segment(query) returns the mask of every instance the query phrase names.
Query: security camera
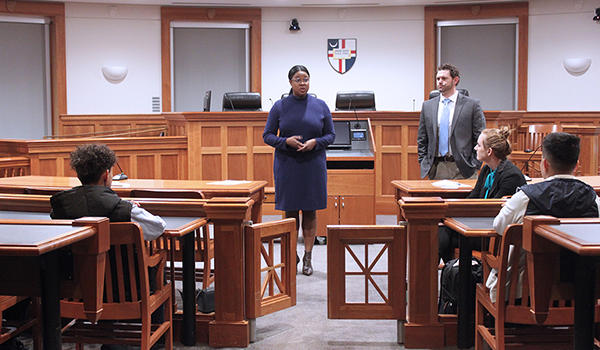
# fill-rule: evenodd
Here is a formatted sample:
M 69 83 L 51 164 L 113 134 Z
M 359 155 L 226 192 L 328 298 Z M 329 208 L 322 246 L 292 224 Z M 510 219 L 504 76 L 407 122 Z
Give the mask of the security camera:
M 600 8 L 596 8 L 595 11 L 595 16 L 593 18 L 594 21 L 600 21 Z

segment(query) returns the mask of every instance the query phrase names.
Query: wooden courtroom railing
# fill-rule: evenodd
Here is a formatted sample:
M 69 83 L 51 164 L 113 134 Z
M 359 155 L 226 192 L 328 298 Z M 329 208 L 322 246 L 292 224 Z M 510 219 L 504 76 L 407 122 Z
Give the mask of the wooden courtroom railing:
M 328 225 L 327 253 L 328 319 L 393 319 L 398 320 L 398 343 L 404 343 L 404 322 L 406 318 L 406 256 L 407 250 L 406 227 L 402 225 L 398 226 L 352 225 Z M 354 285 L 353 291 L 359 290 L 356 286 L 364 286 L 363 293 L 349 293 L 348 284 Z M 351 261 L 347 261 L 347 256 L 352 256 Z M 386 261 L 385 265 L 380 261 Z
M 405 348 L 425 348 L 432 349 L 455 345 L 457 331 L 456 316 L 438 315 L 438 225 L 443 218 L 455 216 L 472 217 L 487 217 L 496 216 L 505 200 L 462 199 L 443 199 L 439 197 L 403 197 L 398 201 L 399 211 L 398 217 L 404 217 L 408 224 L 408 320 L 405 330 Z
M 59 116 L 58 127 L 58 135 L 62 136 L 86 133 L 114 132 L 117 130 L 133 130 L 143 128 L 162 128 L 166 127 L 166 119 L 160 114 L 132 114 L 110 115 L 82 115 L 64 114 Z M 159 136 L 160 131 L 149 130 L 144 133 L 136 136 Z
M 0 156 L 7 157 L 25 157 L 29 158 L 31 174 L 36 175 L 61 176 L 76 176 L 75 172 L 70 168 L 70 154 L 77 145 L 89 143 L 100 143 L 108 145 L 117 154 L 119 165 L 130 178 L 145 179 L 187 179 L 188 156 L 187 147 L 187 138 L 181 137 L 132 137 L 110 138 L 80 138 L 60 140 L 0 140 Z M 118 168 L 114 168 L 116 174 Z
M 158 127 L 146 127 L 127 129 L 122 130 L 102 131 L 97 132 L 83 133 L 63 135 L 49 135 L 42 137 L 45 139 L 55 139 L 78 138 L 87 138 L 110 137 L 137 136 L 150 136 L 142 134 L 151 134 L 151 136 L 164 136 L 167 129 L 167 126 L 160 126 Z
M 245 281 L 246 285 L 246 317 L 250 322 L 250 341 L 255 341 L 254 323 L 256 318 L 296 305 L 296 246 L 297 232 L 294 218 L 251 225 L 249 222 L 244 226 L 246 269 Z M 280 244 L 280 250 L 278 255 L 274 246 L 277 239 Z
M 12 177 L 19 176 L 30 175 L 30 163 L 29 158 L 25 157 L 15 157 L 13 158 L 0 158 L 0 177 Z

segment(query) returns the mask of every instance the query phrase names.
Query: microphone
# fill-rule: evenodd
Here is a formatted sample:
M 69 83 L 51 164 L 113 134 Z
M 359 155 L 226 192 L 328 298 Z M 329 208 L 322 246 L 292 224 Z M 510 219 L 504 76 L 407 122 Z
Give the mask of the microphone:
M 529 163 L 533 157 L 542 146 L 542 144 L 540 144 L 535 150 L 527 149 L 524 150 L 525 153 L 529 153 L 533 152 L 526 162 L 525 162 L 520 170 L 521 170 L 522 173 L 524 169 Z
M 118 162 L 116 162 L 116 163 L 118 167 L 121 172 L 121 174 L 116 174 L 118 175 L 113 176 L 113 181 L 127 180 L 128 179 L 127 175 L 125 175 L 123 171 Z
M 235 110 L 232 100 L 230 99 L 228 94 L 226 93 L 225 92 L 225 97 L 229 102 L 231 106 L 232 111 L 236 111 Z
M 357 129 L 361 127 L 361 126 L 358 119 L 356 109 L 354 105 L 352 103 L 352 97 L 350 97 L 349 108 L 349 109 L 352 108 L 354 112 L 356 120 L 356 124 L 354 126 L 355 129 Z
M 271 102 L 271 106 L 272 108 L 274 104 L 272 99 L 269 97 L 269 101 Z

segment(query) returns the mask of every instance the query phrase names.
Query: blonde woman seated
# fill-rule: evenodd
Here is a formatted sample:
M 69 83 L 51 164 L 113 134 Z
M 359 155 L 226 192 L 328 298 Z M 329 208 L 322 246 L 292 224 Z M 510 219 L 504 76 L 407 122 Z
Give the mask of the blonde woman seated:
M 511 133 L 507 126 L 500 129 L 484 129 L 479 136 L 477 144 L 474 148 L 477 154 L 477 159 L 485 163 L 480 172 L 475 186 L 467 198 L 499 198 L 509 195 L 513 195 L 520 186 L 526 184 L 525 178 L 519 169 L 506 157 L 512 153 L 512 148 L 508 139 Z M 439 257 L 445 263 L 454 258 L 454 251 L 458 246 L 458 233 L 446 227 L 442 227 L 439 231 Z M 480 246 L 480 240 L 476 243 Z

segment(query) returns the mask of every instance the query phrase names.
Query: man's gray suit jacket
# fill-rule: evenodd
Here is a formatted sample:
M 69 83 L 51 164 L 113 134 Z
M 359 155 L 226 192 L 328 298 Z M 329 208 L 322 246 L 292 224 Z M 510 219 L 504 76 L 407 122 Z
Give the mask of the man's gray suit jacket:
M 481 162 L 477 160 L 476 153 L 474 149 L 481 131 L 485 128 L 485 118 L 478 99 L 471 98 L 459 93 L 457 99 L 452 120 L 450 136 L 450 145 L 455 162 L 462 176 L 469 179 L 481 166 Z M 437 119 L 440 96 L 423 102 L 420 118 L 417 141 L 418 145 L 418 158 L 421 168 L 421 177 L 424 178 L 429 172 L 438 151 L 438 124 Z

